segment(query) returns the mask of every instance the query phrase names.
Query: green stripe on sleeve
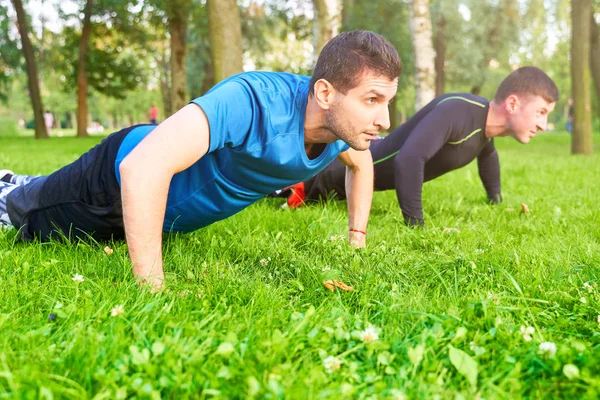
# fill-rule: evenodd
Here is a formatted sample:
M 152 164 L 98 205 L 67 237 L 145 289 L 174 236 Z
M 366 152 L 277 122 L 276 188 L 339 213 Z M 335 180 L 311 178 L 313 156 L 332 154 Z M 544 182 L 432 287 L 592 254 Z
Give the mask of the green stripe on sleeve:
M 483 108 L 487 107 L 484 104 L 468 99 L 464 97 L 458 96 L 450 96 L 452 97 L 448 97 L 440 101 L 436 106 L 437 106 L 444 102 L 448 100 L 455 99 L 459 99 L 467 102 L 481 107 Z

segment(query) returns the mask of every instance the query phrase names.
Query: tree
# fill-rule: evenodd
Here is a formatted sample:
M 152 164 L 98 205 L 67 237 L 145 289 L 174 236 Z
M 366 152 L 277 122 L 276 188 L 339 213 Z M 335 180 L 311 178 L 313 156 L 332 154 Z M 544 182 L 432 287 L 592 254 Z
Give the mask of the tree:
M 20 35 L 22 44 L 23 52 L 25 58 L 28 80 L 29 93 L 34 116 L 35 134 L 35 139 L 48 138 L 48 133 L 44 122 L 43 111 L 43 106 L 40 93 L 37 68 L 32 44 L 29 38 L 29 32 L 26 15 L 21 0 L 12 0 L 17 16 L 18 28 Z
M 445 68 L 447 47 L 446 40 L 446 29 L 448 22 L 448 17 L 451 12 L 448 6 L 449 2 L 441 0 L 433 0 L 430 5 L 431 17 L 432 21 L 436 21 L 433 24 L 433 43 L 435 54 L 435 58 L 434 62 L 435 68 L 435 95 L 438 96 L 445 93 Z
M 230 76 L 243 71 L 242 34 L 239 10 L 235 0 L 207 0 L 210 37 L 210 44 L 214 77 L 214 84 Z
M 341 0 L 313 0 L 314 10 L 314 36 L 313 40 L 314 46 L 314 54 L 315 60 L 325 44 L 340 32 L 342 21 L 342 5 Z
M 87 52 L 88 52 L 90 36 L 92 27 L 91 22 L 91 17 L 93 5 L 93 0 L 87 0 L 84 10 L 84 17 L 82 23 L 82 28 L 79 46 L 79 58 L 77 72 L 77 137 L 84 137 L 88 136 L 87 131 L 87 122 L 88 114 L 87 105 L 88 79 L 86 70 L 87 62 Z
M 364 0 L 354 0 L 350 3 L 346 2 L 343 7 L 351 6 L 348 10 L 343 30 L 369 30 L 379 33 L 388 39 L 398 51 L 402 60 L 402 76 L 401 80 L 403 89 L 399 91 L 390 104 L 390 123 L 393 128 L 404 122 L 414 109 L 414 102 L 413 67 L 414 55 L 412 49 L 411 37 L 408 26 L 409 12 L 407 4 L 396 0 L 382 0 L 378 1 Z
M 416 96 L 416 110 L 421 109 L 435 97 L 435 78 L 434 55 L 432 40 L 432 33 L 431 20 L 429 8 L 429 0 L 411 0 L 409 5 L 410 17 L 410 24 L 413 46 L 415 57 L 414 69 Z
M 131 12 L 130 7 L 135 4 L 134 0 L 86 0 L 78 4 L 82 7 L 72 14 L 66 14 L 59 10 L 59 15 L 66 22 L 51 49 L 47 49 L 46 58 L 64 74 L 64 89 L 70 93 L 77 86 L 77 137 L 87 136 L 87 124 L 89 116 L 88 100 L 92 89 L 108 96 L 118 98 L 125 98 L 128 90 L 132 90 L 143 84 L 150 69 L 142 66 L 144 60 L 147 59 L 145 26 L 141 20 L 144 14 Z
M 472 91 L 476 88 L 481 90 L 481 95 L 485 97 L 493 96 L 499 82 L 512 70 L 512 66 L 520 61 L 517 57 L 521 45 L 519 31 L 520 14 L 518 0 L 461 0 L 460 5 L 463 9 L 458 13 L 459 6 L 454 2 L 439 0 L 436 4 L 442 4 L 446 23 L 445 31 L 453 33 L 446 36 L 445 85 L 447 91 Z M 432 8 L 433 12 L 442 6 Z
M 600 33 L 592 12 L 590 15 L 590 66 L 596 92 L 596 97 L 600 102 Z
M 572 154 L 592 154 L 593 150 L 592 143 L 591 118 L 590 69 L 590 21 L 591 7 L 590 0 L 572 0 L 572 22 L 571 63 L 572 93 L 574 100 Z
M 6 101 L 7 99 L 13 71 L 20 66 L 21 57 L 21 53 L 17 46 L 16 40 L 13 39 L 9 33 L 11 21 L 8 15 L 8 8 L 0 4 L 0 101 Z
M 547 13 L 544 4 L 544 0 L 529 0 L 529 5 L 522 20 L 522 26 L 520 29 L 520 35 L 522 38 L 522 46 L 526 51 L 525 57 L 532 65 L 541 66 L 546 59 L 544 52 L 547 46 L 548 36 L 546 32 L 547 24 Z
M 188 17 L 191 4 L 190 0 L 169 0 L 167 3 L 167 10 L 170 39 L 171 77 L 171 111 L 174 113 L 185 106 L 188 102 L 187 89 L 186 60 L 186 40 Z

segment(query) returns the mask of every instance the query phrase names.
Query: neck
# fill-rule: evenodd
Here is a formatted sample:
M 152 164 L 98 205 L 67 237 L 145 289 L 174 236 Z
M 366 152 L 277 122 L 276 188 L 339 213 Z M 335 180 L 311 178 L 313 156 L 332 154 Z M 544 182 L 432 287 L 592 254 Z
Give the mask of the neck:
M 504 136 L 508 133 L 507 118 L 506 114 L 499 104 L 493 101 L 489 105 L 488 113 L 486 121 L 485 131 L 486 137 L 491 138 L 499 136 Z
M 309 95 L 306 110 L 304 126 L 304 144 L 309 147 L 315 144 L 323 144 L 332 143 L 338 139 L 328 127 L 327 127 L 325 115 L 326 111 L 321 108 L 317 103 L 313 95 Z

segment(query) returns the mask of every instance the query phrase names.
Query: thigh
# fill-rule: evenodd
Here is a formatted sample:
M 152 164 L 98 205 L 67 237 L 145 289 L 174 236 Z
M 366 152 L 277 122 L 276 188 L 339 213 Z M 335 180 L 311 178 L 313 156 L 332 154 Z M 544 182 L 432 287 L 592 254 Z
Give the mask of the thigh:
M 74 162 L 47 176 L 37 178 L 28 185 L 22 186 L 10 193 L 7 199 L 7 203 L 10 219 L 19 231 L 19 238 L 27 241 L 35 239 L 46 240 L 56 236 L 71 238 L 82 238 L 89 237 L 99 240 L 124 237 L 120 188 L 115 176 L 114 163 L 120 145 L 127 134 L 133 128 L 128 128 L 111 135 Z

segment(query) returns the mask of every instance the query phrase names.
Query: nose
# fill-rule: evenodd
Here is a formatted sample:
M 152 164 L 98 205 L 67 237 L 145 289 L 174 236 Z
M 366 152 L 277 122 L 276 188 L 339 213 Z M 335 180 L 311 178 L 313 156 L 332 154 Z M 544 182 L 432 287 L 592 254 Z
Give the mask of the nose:
M 537 128 L 537 130 L 545 131 L 547 130 L 548 122 L 548 116 L 544 116 L 538 124 L 536 128 Z
M 377 126 L 381 127 L 382 130 L 388 130 L 390 127 L 390 117 L 389 110 L 387 106 L 383 107 L 382 107 L 380 112 L 378 113 L 377 118 L 374 123 L 376 127 Z

